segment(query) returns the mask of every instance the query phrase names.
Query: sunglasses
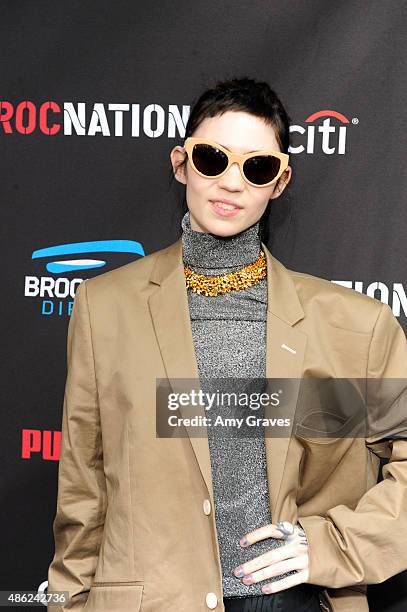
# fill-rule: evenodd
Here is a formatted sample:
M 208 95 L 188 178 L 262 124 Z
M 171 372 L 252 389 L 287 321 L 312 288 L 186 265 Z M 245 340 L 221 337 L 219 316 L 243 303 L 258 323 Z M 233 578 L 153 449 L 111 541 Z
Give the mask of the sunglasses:
M 183 147 L 194 170 L 201 176 L 208 178 L 219 178 L 226 172 L 233 163 L 238 162 L 243 179 L 251 185 L 257 187 L 265 187 L 269 186 L 278 180 L 288 165 L 289 155 L 282 152 L 271 150 L 257 151 L 242 155 L 231 152 L 219 144 L 213 141 L 196 137 L 188 137 L 185 141 Z

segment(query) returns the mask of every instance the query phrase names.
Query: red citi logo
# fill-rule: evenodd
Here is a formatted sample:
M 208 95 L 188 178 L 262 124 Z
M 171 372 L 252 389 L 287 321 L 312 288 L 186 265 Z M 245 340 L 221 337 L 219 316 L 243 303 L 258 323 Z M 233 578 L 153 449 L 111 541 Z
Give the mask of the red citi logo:
M 30 459 L 34 456 L 39 456 L 43 460 L 47 460 L 58 461 L 60 457 L 61 437 L 61 431 L 40 430 L 32 429 L 22 429 L 22 450 L 21 457 L 24 459 Z
M 345 154 L 346 147 L 347 127 L 351 122 L 343 114 L 333 110 L 321 110 L 310 115 L 305 121 L 307 127 L 300 125 L 290 125 L 290 133 L 297 133 L 301 135 L 305 135 L 305 144 L 293 145 L 289 147 L 289 153 L 299 154 L 305 152 L 312 155 L 317 150 L 329 155 L 336 154 Z M 353 118 L 351 124 L 357 124 L 359 119 Z M 322 118 L 324 118 L 321 125 L 315 125 Z M 333 124 L 330 122 L 334 120 Z

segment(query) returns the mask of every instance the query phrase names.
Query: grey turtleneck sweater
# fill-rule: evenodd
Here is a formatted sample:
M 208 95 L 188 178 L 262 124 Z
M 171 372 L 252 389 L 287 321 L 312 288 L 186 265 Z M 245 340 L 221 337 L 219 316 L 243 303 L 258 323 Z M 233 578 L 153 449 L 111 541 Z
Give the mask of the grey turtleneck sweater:
M 211 460 L 215 507 L 215 515 L 222 570 L 224 597 L 242 597 L 252 595 L 262 595 L 261 587 L 274 579 L 247 586 L 234 576 L 233 571 L 237 566 L 283 544 L 282 540 L 266 539 L 243 549 L 239 543 L 240 538 L 248 532 L 272 522 L 270 507 L 263 427 L 256 428 L 256 434 L 246 438 L 227 435 L 219 427 L 207 427 L 207 433 Z M 213 297 L 195 293 L 188 288 L 188 299 L 192 331 L 201 387 L 206 392 L 213 392 L 219 389 L 219 384 L 211 384 L 211 379 L 221 378 L 236 379 L 264 378 L 266 374 L 266 335 L 267 277 L 243 290 L 233 291 Z M 258 222 L 240 233 L 228 238 L 192 230 L 188 210 L 181 221 L 182 228 L 183 262 L 196 272 L 207 275 L 220 275 L 238 270 L 257 259 L 261 246 Z M 228 390 L 235 391 L 239 381 L 232 380 Z M 213 407 L 208 416 L 216 418 Z M 262 417 L 261 409 L 252 413 Z M 219 391 L 225 391 L 226 382 Z

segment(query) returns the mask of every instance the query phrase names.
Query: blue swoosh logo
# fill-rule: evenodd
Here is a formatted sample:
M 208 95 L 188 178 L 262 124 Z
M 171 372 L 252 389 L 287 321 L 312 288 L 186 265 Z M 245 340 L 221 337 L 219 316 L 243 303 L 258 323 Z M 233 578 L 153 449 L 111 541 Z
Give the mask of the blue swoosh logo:
M 99 241 L 93 241 L 63 244 L 36 250 L 32 254 L 32 259 L 36 259 L 52 257 L 62 257 L 68 255 L 88 253 L 114 252 L 119 253 L 130 253 L 137 254 L 141 256 L 145 255 L 142 245 L 137 241 L 125 240 L 103 240 Z M 80 259 L 75 259 L 52 261 L 48 262 L 45 267 L 47 271 L 58 274 L 73 271 L 100 268 L 106 265 L 106 261 L 99 259 L 82 258 Z

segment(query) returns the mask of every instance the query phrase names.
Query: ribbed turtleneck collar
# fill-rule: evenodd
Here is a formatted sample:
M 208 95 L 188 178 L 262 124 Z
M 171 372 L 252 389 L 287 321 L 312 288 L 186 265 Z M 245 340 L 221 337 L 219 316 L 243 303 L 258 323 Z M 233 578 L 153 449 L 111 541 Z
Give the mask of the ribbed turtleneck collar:
M 219 236 L 209 233 L 196 231 L 191 228 L 189 209 L 183 217 L 181 222 L 182 232 L 183 263 L 194 268 L 209 269 L 215 269 L 238 268 L 249 264 L 256 260 L 259 254 L 261 247 L 261 241 L 259 235 L 259 221 L 245 230 L 232 236 L 225 237 Z

